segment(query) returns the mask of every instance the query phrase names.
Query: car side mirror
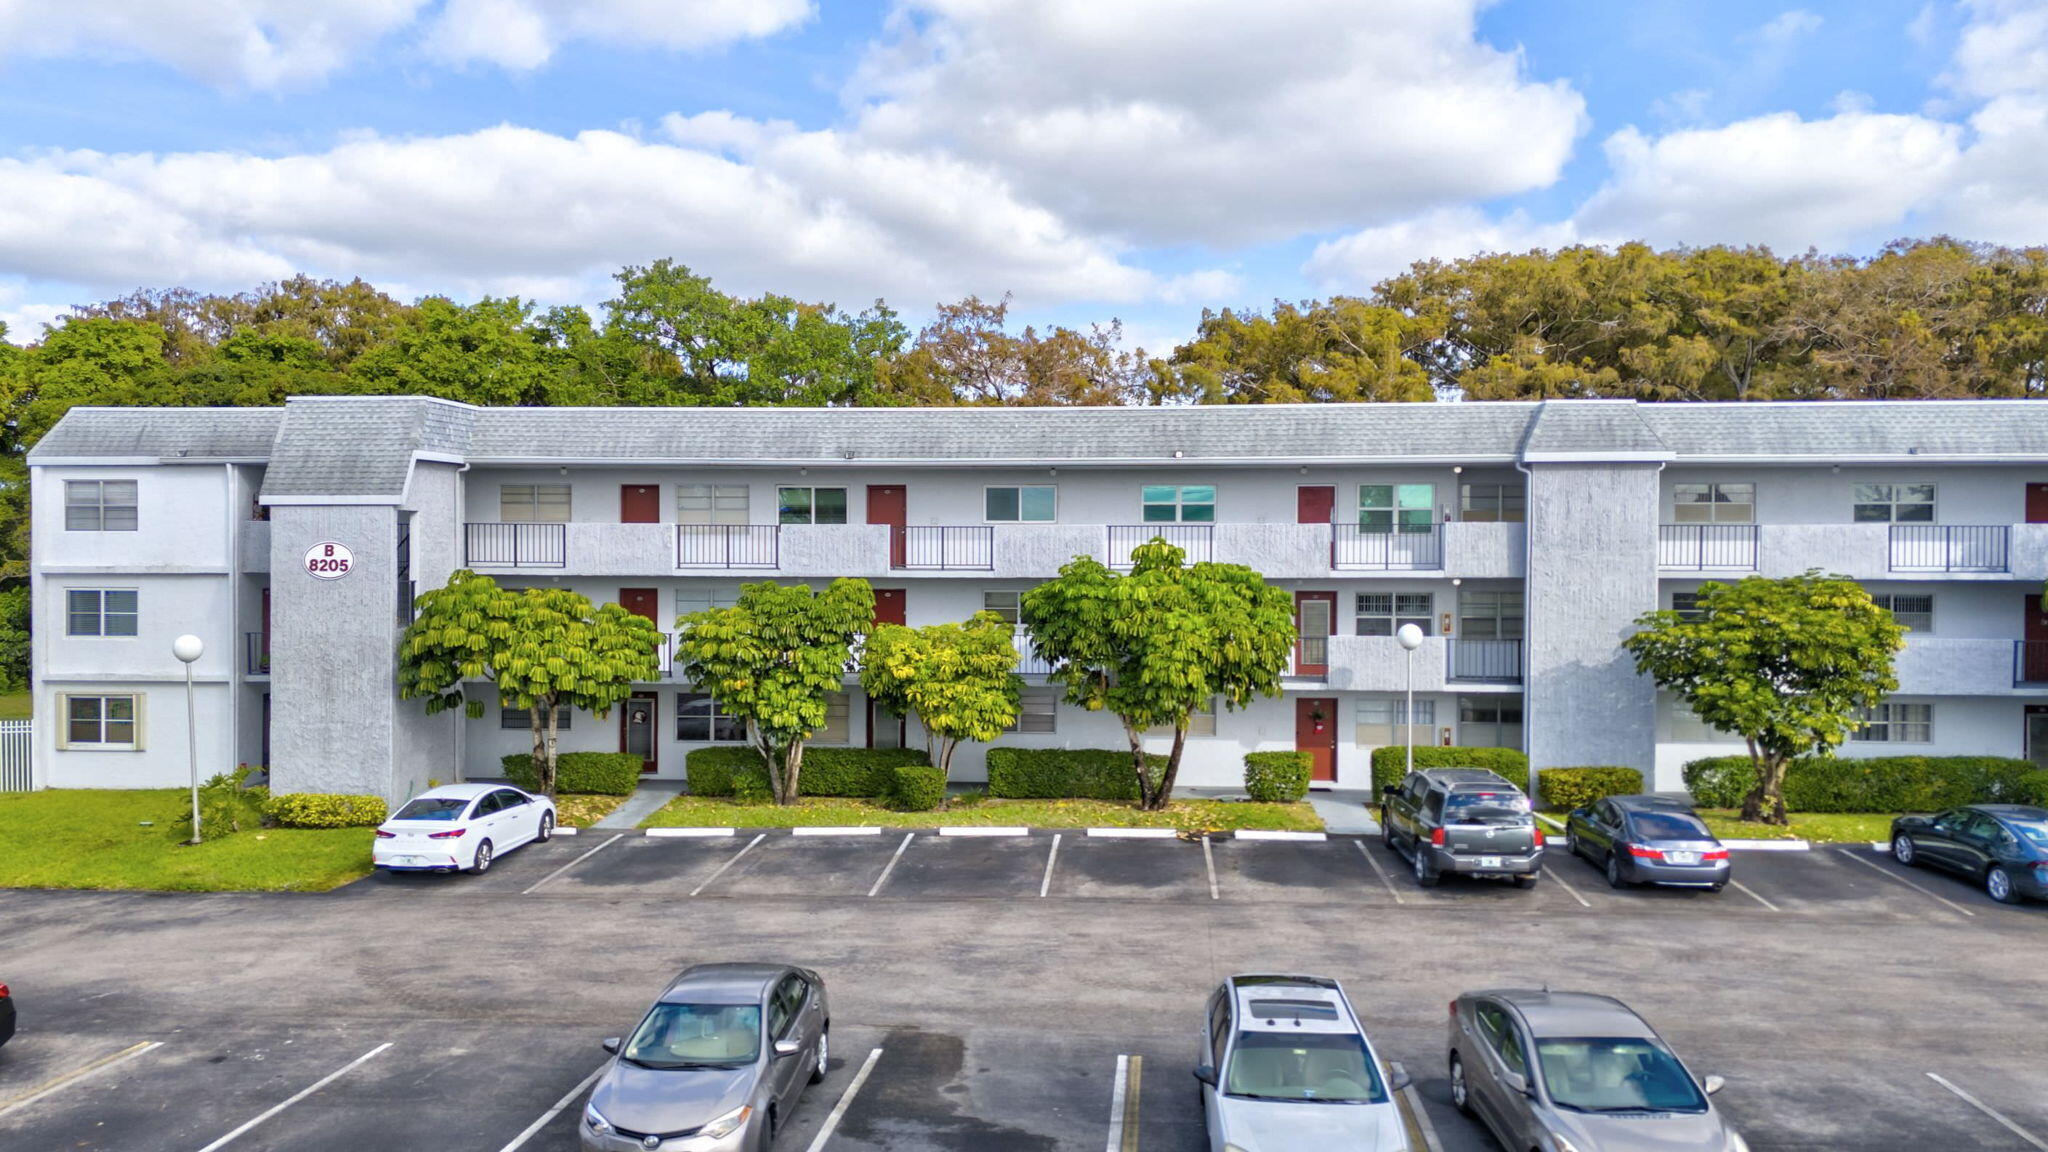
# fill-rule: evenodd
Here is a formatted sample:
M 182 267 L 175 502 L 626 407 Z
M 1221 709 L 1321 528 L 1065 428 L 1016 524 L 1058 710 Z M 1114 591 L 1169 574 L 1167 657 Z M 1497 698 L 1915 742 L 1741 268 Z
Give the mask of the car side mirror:
M 1707 1075 L 1702 1082 L 1702 1086 L 1707 1095 L 1714 1095 L 1721 1091 L 1725 1084 L 1725 1079 L 1719 1075 Z
M 1193 1069 L 1192 1075 L 1198 1081 L 1213 1088 L 1216 1084 L 1216 1070 L 1212 1065 L 1202 1064 Z
M 1381 792 L 1383 798 L 1391 798 L 1397 795 L 1401 789 L 1400 785 L 1394 784 L 1383 785 Z
M 792 1039 L 784 1039 L 774 1042 L 774 1053 L 779 1058 L 797 1055 L 801 1050 L 801 1043 Z
M 1390 1093 L 1403 1091 L 1412 1086 L 1414 1078 L 1403 1068 L 1397 1068 L 1388 1074 L 1387 1088 Z
M 1527 1096 L 1533 1095 L 1531 1087 L 1527 1078 L 1520 1074 L 1504 1071 L 1501 1076 L 1502 1083 L 1506 1086 L 1509 1091 Z
M 616 1055 L 621 1047 L 621 1038 L 618 1037 L 604 1038 L 601 1042 L 602 1049 L 608 1053 Z

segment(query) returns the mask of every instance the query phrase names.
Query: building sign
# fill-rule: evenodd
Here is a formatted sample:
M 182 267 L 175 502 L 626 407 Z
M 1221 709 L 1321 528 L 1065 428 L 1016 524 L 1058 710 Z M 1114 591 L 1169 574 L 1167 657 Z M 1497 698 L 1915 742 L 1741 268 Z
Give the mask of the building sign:
M 323 541 L 312 546 L 306 554 L 304 563 L 306 572 L 317 579 L 328 580 L 338 579 L 348 574 L 352 565 L 352 553 L 348 547 L 337 542 Z

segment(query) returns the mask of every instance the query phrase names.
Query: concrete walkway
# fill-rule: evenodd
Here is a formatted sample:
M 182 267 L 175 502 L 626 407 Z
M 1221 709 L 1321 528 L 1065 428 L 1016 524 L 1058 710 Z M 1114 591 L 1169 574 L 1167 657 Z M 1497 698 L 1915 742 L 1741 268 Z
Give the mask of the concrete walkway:
M 683 791 L 684 782 L 679 780 L 646 780 L 641 782 L 635 792 L 617 809 L 593 825 L 593 830 L 623 830 L 632 829 Z
M 1308 802 L 1324 822 L 1327 832 L 1341 834 L 1376 835 L 1379 831 L 1379 826 L 1373 816 L 1375 809 L 1367 806 L 1369 793 L 1357 790 L 1313 791 L 1307 797 Z

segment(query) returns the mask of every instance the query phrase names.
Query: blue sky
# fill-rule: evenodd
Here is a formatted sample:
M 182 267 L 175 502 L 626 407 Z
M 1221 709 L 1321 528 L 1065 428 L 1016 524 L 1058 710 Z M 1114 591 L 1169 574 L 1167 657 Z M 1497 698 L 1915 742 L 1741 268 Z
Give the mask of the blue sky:
M 1359 291 L 1415 259 L 1581 242 L 1740 243 L 1867 253 L 1892 237 L 1943 232 L 2010 245 L 2048 240 L 2048 0 L 1816 3 L 1498 0 L 1264 0 L 1258 5 L 1162 0 L 892 0 L 352 0 L 73 0 L 65 5 L 0 6 L 0 318 L 22 342 L 67 306 L 148 285 L 235 291 L 295 271 L 368 279 L 401 295 L 519 293 L 547 301 L 597 302 L 618 265 L 672 255 L 739 292 L 777 291 L 857 307 L 884 296 L 915 322 L 938 300 L 1013 293 L 1020 319 L 1077 324 L 1122 317 L 1131 339 L 1159 351 L 1187 335 L 1202 309 Z

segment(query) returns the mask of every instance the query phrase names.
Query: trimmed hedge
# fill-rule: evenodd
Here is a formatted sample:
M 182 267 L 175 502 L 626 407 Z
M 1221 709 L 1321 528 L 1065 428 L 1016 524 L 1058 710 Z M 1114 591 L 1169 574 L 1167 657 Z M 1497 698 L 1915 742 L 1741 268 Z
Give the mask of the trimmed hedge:
M 988 794 L 993 797 L 1016 799 L 1078 799 L 1137 800 L 1138 791 L 1129 750 L 1115 749 L 1037 749 L 994 747 L 987 752 Z M 1147 755 L 1148 772 L 1163 773 L 1168 759 L 1162 755 Z
M 1784 796 L 1788 810 L 1810 813 L 1931 811 L 1973 803 L 2048 803 L 2048 773 L 2028 760 L 1983 756 L 1900 756 L 1868 758 L 1801 757 L 1792 761 L 1786 773 Z M 1752 761 L 1746 756 L 1723 756 L 1691 761 L 1682 770 L 1687 788 L 1701 807 L 1738 808 L 1757 781 Z
M 274 796 L 263 803 L 263 815 L 281 826 L 291 828 L 333 828 L 374 827 L 386 820 L 387 808 L 384 799 L 376 795 L 296 793 Z
M 877 749 L 806 746 L 799 774 L 799 795 L 811 796 L 886 798 L 894 786 L 897 767 L 929 766 L 929 755 L 921 749 Z M 686 757 L 685 767 L 689 793 L 702 796 L 735 796 L 736 781 L 742 773 L 757 773 L 765 783 L 768 771 L 759 754 L 751 745 L 729 745 L 693 749 Z
M 1526 755 L 1515 749 L 1491 747 L 1448 747 L 1418 744 L 1414 749 L 1414 764 L 1417 769 L 1438 768 L 1474 768 L 1492 770 L 1526 793 L 1529 787 L 1529 763 Z M 1371 758 L 1374 796 L 1380 795 L 1386 787 L 1400 784 L 1405 773 L 1406 745 L 1390 745 L 1375 749 Z
M 556 760 L 556 792 L 561 793 L 629 796 L 636 788 L 642 775 L 642 758 L 630 753 L 583 752 L 558 752 Z M 531 754 L 513 754 L 501 758 L 504 775 L 517 786 L 529 792 L 538 792 L 540 788 L 539 774 L 534 767 Z
M 1291 803 L 1299 801 L 1305 796 L 1310 785 L 1313 758 L 1308 752 L 1292 751 L 1249 752 L 1244 758 L 1244 779 L 1246 791 L 1253 801 Z
M 1553 808 L 1567 811 L 1591 805 L 1609 796 L 1640 794 L 1643 788 L 1642 774 L 1637 769 L 1619 766 L 1588 766 L 1545 769 L 1538 773 L 1538 786 L 1542 802 Z
M 920 764 L 905 764 L 889 769 L 892 779 L 888 797 L 889 806 L 904 811 L 928 811 L 937 809 L 944 803 L 946 796 L 946 779 L 943 770 L 933 766 Z

